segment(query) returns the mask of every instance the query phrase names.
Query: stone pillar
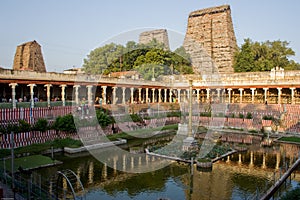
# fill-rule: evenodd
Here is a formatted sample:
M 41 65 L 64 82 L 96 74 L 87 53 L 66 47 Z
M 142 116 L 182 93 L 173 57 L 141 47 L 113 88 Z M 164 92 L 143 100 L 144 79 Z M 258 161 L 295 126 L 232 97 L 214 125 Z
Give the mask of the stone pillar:
M 256 88 L 250 88 L 251 90 L 251 101 L 253 105 L 255 102 L 255 95 L 254 97 Z
M 232 89 L 230 88 L 226 89 L 228 90 L 228 102 L 230 105 L 231 101 L 231 93 Z
M 150 101 L 149 102 L 149 97 L 148 92 L 149 94 L 149 88 L 146 88 L 146 102 L 149 103 Z
M 165 87 L 164 92 L 164 101 L 166 104 L 167 100 L 167 89 Z
M 107 86 L 101 86 L 102 88 L 102 93 L 103 105 L 106 105 L 107 102 L 106 93 Z
M 138 100 L 140 104 L 142 100 L 142 93 L 141 95 L 142 88 L 138 88 Z
M 200 89 L 196 89 L 196 94 L 197 102 L 200 103 L 200 98 L 199 100 L 200 94 Z
M 12 106 L 14 110 L 16 107 L 16 90 L 15 92 L 16 86 L 19 84 L 15 83 L 10 83 L 9 85 L 12 89 Z
M 155 103 L 155 88 L 152 88 L 152 103 Z
M 278 92 L 278 102 L 276 103 L 281 104 L 281 95 L 282 91 L 281 93 L 282 88 L 277 88 Z
M 181 103 L 181 89 L 177 89 L 178 99 L 178 103 Z
M 158 89 L 158 102 L 161 103 L 161 89 Z
M 61 87 L 61 94 L 62 106 L 65 106 L 65 88 L 68 86 L 64 84 L 59 86 Z
M 243 91 L 244 89 L 243 88 L 239 88 L 240 94 L 240 102 L 238 103 L 242 103 L 243 95 Z
M 206 89 L 207 93 L 207 102 L 209 102 L 210 94 L 210 89 L 208 88 Z
M 264 101 L 266 104 L 267 100 L 267 94 L 268 88 L 263 88 L 264 92 Z
M 116 93 L 117 87 L 112 87 L 112 91 L 113 89 L 112 93 L 113 97 L 112 96 L 113 100 L 112 98 L 112 104 L 115 105 L 116 103 Z
M 169 102 L 172 103 L 172 89 L 169 89 Z
M 295 95 L 294 90 L 297 88 L 292 87 L 291 89 L 290 87 L 291 93 L 291 104 L 295 104 L 295 100 L 294 95 Z
M 37 85 L 35 84 L 29 84 L 26 86 L 30 87 L 30 96 L 31 108 L 34 108 L 34 87 Z
M 134 88 L 130 88 L 131 94 L 130 93 L 131 99 L 131 101 L 130 101 L 132 105 L 134 102 Z
M 79 91 L 80 85 L 74 85 L 73 88 L 75 88 L 75 102 L 78 106 L 79 102 Z
M 187 102 L 188 102 L 189 94 L 189 89 L 186 89 L 186 93 L 185 97 Z
M 125 91 L 126 93 L 126 87 L 122 87 L 122 104 L 125 105 L 126 103 L 126 98 L 125 100 L 126 96 L 125 93 L 126 95 Z
M 215 89 L 217 90 L 217 96 L 219 103 L 221 103 L 220 94 L 221 89 L 219 88 Z
M 50 89 L 52 86 L 52 84 L 47 84 L 43 86 L 46 87 L 47 102 L 47 106 L 50 107 L 51 106 L 50 102 L 51 103 L 50 97 L 51 97 Z

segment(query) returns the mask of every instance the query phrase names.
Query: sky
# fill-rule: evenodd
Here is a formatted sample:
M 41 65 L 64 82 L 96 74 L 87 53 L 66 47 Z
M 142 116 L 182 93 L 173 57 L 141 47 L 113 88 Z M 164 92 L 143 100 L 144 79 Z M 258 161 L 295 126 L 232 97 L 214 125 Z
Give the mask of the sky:
M 294 0 L 200 0 L 153 0 L 149 1 L 141 0 L 112 0 L 106 1 L 98 0 L 0 0 L 0 67 L 12 69 L 14 55 L 17 46 L 23 43 L 35 40 L 41 45 L 47 71 L 61 72 L 72 67 L 81 67 L 84 59 L 94 49 L 110 42 L 123 43 L 127 40 L 138 40 L 139 33 L 149 28 L 154 29 L 168 29 L 169 36 L 174 35 L 171 44 L 174 48 L 181 43 L 187 28 L 187 20 L 190 12 L 205 8 L 227 4 L 231 6 L 232 19 L 237 40 L 239 47 L 243 42 L 245 38 L 261 42 L 268 40 L 272 41 L 277 40 L 288 41 L 296 55 L 290 58 L 300 63 L 300 1 Z

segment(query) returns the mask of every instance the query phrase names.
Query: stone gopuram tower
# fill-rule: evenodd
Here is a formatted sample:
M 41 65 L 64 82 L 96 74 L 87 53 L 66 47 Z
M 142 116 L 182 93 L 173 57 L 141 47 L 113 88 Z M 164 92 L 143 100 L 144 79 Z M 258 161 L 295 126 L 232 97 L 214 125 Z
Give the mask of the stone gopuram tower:
M 13 70 L 24 70 L 42 72 L 46 72 L 45 64 L 44 61 L 41 49 L 41 47 L 35 40 L 33 41 L 22 44 L 18 46 L 17 47 L 14 59 Z
M 213 74 L 217 72 L 222 73 L 228 73 L 233 72 L 233 64 L 234 54 L 237 49 L 237 45 L 232 22 L 230 6 L 225 4 L 224 6 L 214 7 L 195 11 L 191 13 L 188 18 L 188 24 L 184 44 L 185 49 L 191 56 L 193 66 L 196 73 L 211 73 Z
M 139 43 L 144 44 L 146 44 L 150 42 L 154 39 L 155 39 L 159 42 L 164 44 L 167 50 L 169 50 L 170 49 L 169 44 L 168 34 L 166 29 L 156 29 L 158 30 L 146 31 L 141 33 L 139 37 Z

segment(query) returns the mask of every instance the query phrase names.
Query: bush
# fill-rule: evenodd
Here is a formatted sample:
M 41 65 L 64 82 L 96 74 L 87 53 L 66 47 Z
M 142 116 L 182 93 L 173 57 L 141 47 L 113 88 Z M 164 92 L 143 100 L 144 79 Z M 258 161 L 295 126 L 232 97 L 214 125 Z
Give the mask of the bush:
M 211 117 L 211 112 L 202 112 L 201 111 L 200 116 L 207 117 Z
M 263 120 L 274 120 L 274 117 L 273 116 L 265 115 L 264 117 L 263 115 Z
M 25 121 L 23 120 L 19 120 L 17 123 L 11 122 L 4 125 L 1 125 L 0 130 L 1 133 L 6 134 L 10 134 L 12 132 L 16 133 L 25 132 L 31 131 L 31 125 Z
M 33 128 L 33 130 L 44 132 L 47 130 L 49 130 L 48 122 L 49 121 L 43 118 L 40 118 L 35 124 Z
M 253 119 L 252 113 L 248 112 L 246 116 L 246 119 Z
M 30 124 L 26 121 L 24 120 L 20 120 L 18 121 L 19 123 L 18 127 L 19 126 L 18 130 L 19 128 L 18 132 L 26 132 L 31 131 L 31 127 L 32 128 Z
M 76 132 L 76 129 L 73 116 L 71 114 L 67 114 L 69 115 L 66 115 L 62 117 L 61 116 L 57 117 L 52 127 L 53 128 L 56 130 L 63 131 L 65 132 L 72 133 Z
M 96 112 L 96 116 L 98 121 L 100 125 L 100 126 L 105 127 L 114 122 L 112 118 L 105 112 L 104 112 L 101 110 L 97 110 Z
M 244 117 L 245 116 L 241 113 L 239 113 L 239 118 L 243 119 Z
M 137 114 L 131 114 L 130 116 L 133 122 L 141 122 L 144 120 Z
M 175 112 L 173 111 L 169 113 L 167 113 L 167 117 L 181 117 L 181 112 L 179 111 Z
M 235 114 L 233 113 L 229 113 L 231 114 L 228 114 L 227 118 L 235 118 Z

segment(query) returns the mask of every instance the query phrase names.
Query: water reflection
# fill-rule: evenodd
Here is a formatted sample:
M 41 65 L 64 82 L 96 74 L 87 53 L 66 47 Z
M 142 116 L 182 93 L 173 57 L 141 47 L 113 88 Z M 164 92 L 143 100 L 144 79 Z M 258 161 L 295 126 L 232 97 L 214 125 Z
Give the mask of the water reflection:
M 61 160 L 65 163 L 60 166 L 39 170 L 45 177 L 49 176 L 58 170 L 67 169 L 73 170 L 80 178 L 87 192 L 87 199 L 156 199 L 160 198 L 179 199 L 190 199 L 194 200 L 203 199 L 248 199 L 253 196 L 256 192 L 265 190 L 274 183 L 274 179 L 278 179 L 281 169 L 283 173 L 284 167 L 291 165 L 298 156 L 299 146 L 293 145 L 284 145 L 280 144 L 271 148 L 261 148 L 254 145 L 250 146 L 247 152 L 233 154 L 214 164 L 211 171 L 203 171 L 193 170 L 193 177 L 190 166 L 174 162 L 167 166 L 158 170 L 145 173 L 133 173 L 123 172 L 129 170 L 134 171 L 145 167 L 149 167 L 165 162 L 163 159 L 137 153 L 132 156 L 113 154 L 113 149 L 107 149 L 95 152 L 102 156 L 111 156 L 106 158 L 111 164 L 101 163 L 87 153 L 80 156 L 72 157 L 64 155 L 56 155 L 56 159 Z M 298 171 L 295 175 L 294 180 L 300 183 L 300 175 Z M 123 170 L 117 170 L 110 167 L 110 165 L 117 166 Z M 138 151 L 140 148 L 133 148 Z

